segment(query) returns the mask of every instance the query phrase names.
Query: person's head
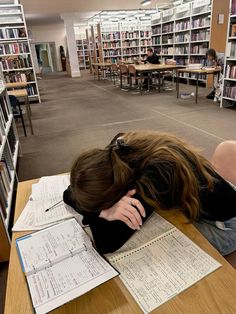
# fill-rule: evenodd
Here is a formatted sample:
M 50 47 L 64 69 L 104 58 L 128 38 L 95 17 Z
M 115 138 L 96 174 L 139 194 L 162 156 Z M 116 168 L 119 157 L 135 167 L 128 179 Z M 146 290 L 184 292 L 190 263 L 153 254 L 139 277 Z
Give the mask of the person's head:
M 161 202 L 160 195 L 169 191 L 163 191 L 163 187 L 158 189 L 147 174 L 148 169 L 156 172 L 159 177 L 161 182 L 166 182 L 171 194 L 180 193 L 180 202 L 179 207 L 186 211 L 191 219 L 196 219 L 200 210 L 199 199 L 199 184 L 196 173 L 206 179 L 206 183 L 209 187 L 213 187 L 213 179 L 211 174 L 213 170 L 209 162 L 203 157 L 193 148 L 180 139 L 168 134 L 148 131 L 125 133 L 121 138 L 115 138 L 107 148 L 103 149 L 94 149 L 80 155 L 75 162 L 71 171 L 71 187 L 73 195 L 79 206 L 82 210 L 93 212 L 108 209 L 123 197 L 129 190 L 134 188 L 144 201 L 154 208 L 160 210 L 165 209 Z
M 148 57 L 153 55 L 154 53 L 153 49 L 150 47 L 147 49 L 147 55 Z
M 210 61 L 215 61 L 217 59 L 217 55 L 215 49 L 211 48 L 207 50 L 206 56 L 209 62 Z

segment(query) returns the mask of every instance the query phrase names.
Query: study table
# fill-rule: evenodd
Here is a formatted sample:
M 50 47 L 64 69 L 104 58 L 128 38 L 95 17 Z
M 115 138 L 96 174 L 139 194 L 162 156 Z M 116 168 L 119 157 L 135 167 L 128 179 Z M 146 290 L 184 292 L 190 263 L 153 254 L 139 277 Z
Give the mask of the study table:
M 180 66 L 174 65 L 156 64 L 141 64 L 135 65 L 136 64 L 132 65 L 135 67 L 137 74 L 139 74 L 141 77 L 145 74 L 156 72 L 158 73 L 158 81 L 159 79 L 158 90 L 160 93 L 161 89 L 161 72 L 166 71 L 178 71 L 176 70 L 180 68 Z
M 177 98 L 179 98 L 179 74 L 182 73 L 191 73 L 196 74 L 196 84 L 195 101 L 197 104 L 198 100 L 198 91 L 199 79 L 199 75 L 203 74 L 206 75 L 211 75 L 209 74 L 215 75 L 220 73 L 221 71 L 222 70 L 218 68 L 214 69 L 210 69 L 208 70 L 207 68 L 203 69 L 197 69 L 185 68 L 183 69 L 178 69 L 177 71 L 176 88 L 177 94 Z
M 111 71 L 112 63 L 107 63 L 105 62 L 101 63 L 103 62 L 99 62 L 97 63 L 92 63 L 93 67 L 94 65 L 95 71 L 96 72 L 97 70 L 98 81 L 99 79 L 99 69 L 103 70 L 104 77 L 105 79 L 105 73 L 106 69 L 109 69 L 110 73 L 110 78 L 111 76 Z
M 208 314 L 236 314 L 236 271 L 208 242 L 195 228 L 193 225 L 186 223 L 186 219 L 181 215 L 166 213 L 163 217 L 171 222 L 210 255 L 223 265 L 220 268 L 152 312 L 162 314 L 197 314 L 201 313 Z M 76 314 L 80 313 L 85 314 L 101 313 L 106 314 L 110 313 L 115 314 L 138 314 L 142 312 L 125 287 L 118 277 L 96 288 L 88 293 L 49 313 L 58 314 Z M 15 244 L 15 239 L 30 232 L 13 232 L 12 242 L 9 265 L 5 306 L 5 314 L 26 314 L 33 313 L 30 297 L 27 287 L 26 280 L 22 271 L 18 257 Z M 39 180 L 32 180 L 19 183 L 18 187 L 16 204 L 14 221 L 16 221 L 24 207 L 31 193 L 32 184 Z

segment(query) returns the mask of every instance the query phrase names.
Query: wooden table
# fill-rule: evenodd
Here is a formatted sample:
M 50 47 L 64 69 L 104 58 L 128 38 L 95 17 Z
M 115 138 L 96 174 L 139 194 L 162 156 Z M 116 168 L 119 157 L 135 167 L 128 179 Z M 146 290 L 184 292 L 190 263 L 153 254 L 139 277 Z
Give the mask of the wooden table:
M 232 314 L 236 313 L 236 272 L 232 267 L 208 242 L 195 228 L 193 225 L 186 223 L 186 219 L 181 215 L 177 216 L 166 212 L 165 217 L 214 258 L 222 264 L 223 266 L 188 289 L 161 306 L 152 313 L 167 314 L 197 314 L 201 313 L 208 314 L 217 314 L 219 313 Z M 117 314 L 138 314 L 142 312 L 118 277 L 96 288 L 90 292 L 78 298 L 51 312 L 55 314 L 75 314 L 80 313 L 85 314 L 102 313 L 106 314 L 110 313 Z M 15 240 L 19 237 L 30 232 L 14 232 L 13 234 L 9 266 L 5 306 L 5 314 L 26 314 L 33 313 L 31 302 L 25 278 L 22 271 L 16 249 Z M 19 183 L 18 187 L 15 214 L 14 221 L 16 221 L 25 205 L 31 193 L 32 184 L 39 180 L 32 180 Z
M 27 87 L 28 83 L 27 85 L 27 82 L 15 82 L 11 83 L 5 83 L 5 85 L 7 89 L 12 88 L 10 89 L 19 88 L 23 88 Z
M 155 64 L 154 64 L 141 64 L 137 65 L 134 65 L 136 72 L 140 74 L 140 76 L 143 76 L 143 74 L 158 72 L 158 82 L 159 80 L 158 88 L 159 93 L 161 90 L 161 72 L 166 71 L 172 71 L 176 70 L 180 68 L 180 66 L 174 65 Z
M 32 122 L 31 117 L 31 110 L 28 95 L 27 89 L 17 89 L 15 90 L 8 91 L 8 95 L 11 95 L 16 97 L 17 98 L 23 98 L 25 101 L 26 110 L 30 126 L 32 136 L 34 134 Z
M 108 63 L 104 62 L 105 63 L 98 62 L 100 63 L 92 63 L 92 64 L 95 68 L 97 72 L 98 79 L 99 81 L 99 68 L 103 70 L 104 71 L 106 71 L 107 67 L 110 71 L 110 78 L 111 76 L 111 71 L 112 63 Z M 104 74 L 104 78 L 106 77 L 105 72 L 103 72 Z
M 198 99 L 198 94 L 199 76 L 201 74 L 210 75 L 210 74 L 214 75 L 218 74 L 217 75 L 221 72 L 221 69 L 217 69 L 217 68 L 213 70 L 201 69 L 196 69 L 187 68 L 183 69 L 178 69 L 177 71 L 176 88 L 177 94 L 177 98 L 179 98 L 179 74 L 182 73 L 191 73 L 196 74 L 196 86 L 195 101 L 197 105 Z

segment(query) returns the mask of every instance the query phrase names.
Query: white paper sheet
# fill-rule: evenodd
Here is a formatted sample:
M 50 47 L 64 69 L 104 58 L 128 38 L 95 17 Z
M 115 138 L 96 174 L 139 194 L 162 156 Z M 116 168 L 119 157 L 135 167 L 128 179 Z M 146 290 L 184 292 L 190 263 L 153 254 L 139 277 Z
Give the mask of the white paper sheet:
M 127 254 L 121 255 L 116 258 L 111 258 L 110 261 L 119 272 L 122 280 L 141 308 L 147 314 L 165 302 L 172 298 L 198 281 L 221 266 L 221 265 L 197 246 L 181 232 L 175 228 L 150 242 L 142 247 Z
M 41 269 L 49 266 L 59 261 L 63 258 L 68 257 L 81 251 L 92 245 L 92 243 L 88 235 L 84 231 L 81 226 L 77 223 L 75 219 L 71 219 L 69 220 L 38 232 L 28 235 L 17 240 L 17 248 L 19 249 L 21 258 L 22 265 L 26 274 L 28 274 Z

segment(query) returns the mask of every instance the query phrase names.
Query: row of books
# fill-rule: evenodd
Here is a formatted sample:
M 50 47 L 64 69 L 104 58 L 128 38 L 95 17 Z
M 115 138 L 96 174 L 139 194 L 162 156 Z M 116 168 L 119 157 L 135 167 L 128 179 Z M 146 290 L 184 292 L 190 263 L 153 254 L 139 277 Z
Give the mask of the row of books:
M 188 33 L 182 33 L 175 36 L 175 43 L 189 42 L 190 40 L 190 34 Z
M 170 24 L 164 24 L 163 26 L 162 33 L 164 33 L 173 32 L 174 24 L 172 23 L 168 23 Z
M 230 37 L 236 37 L 236 24 L 231 24 L 230 27 Z
M 152 45 L 160 45 L 161 43 L 161 38 L 159 37 L 153 37 L 152 40 Z
M 108 33 L 103 33 L 102 36 L 102 40 L 119 40 L 120 38 L 120 32 L 117 31 L 117 32 L 110 33 L 106 34 Z
M 4 74 L 4 76 L 6 83 L 15 82 L 26 82 L 33 81 L 35 80 L 34 76 L 33 71 L 25 71 L 23 74 L 22 72 L 16 73 L 8 73 Z
M 163 54 L 174 55 L 174 48 L 172 47 L 164 47 L 162 50 L 162 52 Z
M 205 30 L 207 31 L 198 31 L 192 32 L 191 39 L 193 41 L 205 40 L 208 41 L 210 37 L 210 33 L 209 30 Z
M 195 45 L 191 46 L 190 53 L 193 54 L 206 54 L 207 50 L 208 50 L 208 46 L 204 44 L 200 45 Z
M 37 95 L 37 93 L 36 86 L 34 85 L 28 85 L 27 87 L 28 95 L 30 96 Z
M 8 217 L 7 216 L 7 214 L 6 210 L 8 206 L 8 195 L 10 191 L 11 179 L 11 173 L 8 165 L 6 161 L 4 159 L 0 161 L 0 208 L 2 212 L 4 218 Z
M 140 48 L 140 53 L 142 54 L 146 54 L 147 52 L 147 48 Z
M 127 41 L 123 41 L 122 46 L 125 47 L 134 47 L 139 46 L 139 41 L 137 40 L 129 41 L 131 40 Z
M 175 58 L 177 65 L 187 65 L 187 61 L 188 61 L 186 58 L 176 57 Z
M 236 14 L 236 0 L 232 0 L 231 9 L 231 14 L 234 15 Z
M 195 57 L 191 56 L 189 60 L 189 63 L 192 64 L 200 64 L 205 65 L 206 61 L 206 57 L 199 56 Z
M 193 19 L 192 22 L 192 28 L 203 27 L 207 27 L 209 26 L 210 28 L 210 19 L 207 17 L 199 17 L 201 18 Z
M 226 85 L 224 88 L 224 97 L 227 97 L 233 100 L 236 100 L 236 86 L 234 86 Z
M 0 44 L 0 55 L 11 54 L 28 53 L 29 53 L 29 49 L 28 44 L 24 43 L 13 43 L 11 44 Z
M 151 39 L 144 39 L 140 40 L 140 46 L 150 46 L 151 44 Z
M 172 44 L 173 42 L 173 35 L 165 35 L 167 36 L 163 36 L 162 39 L 162 44 Z
M 176 21 L 175 27 L 175 31 L 179 31 L 183 30 L 190 29 L 190 20 L 183 20 L 185 21 L 177 22 Z
M 151 35 L 150 31 L 140 31 L 140 38 L 147 38 L 151 36 Z
M 130 39 L 139 38 L 139 31 L 135 31 L 131 32 L 125 31 L 127 32 L 122 32 L 122 39 Z
M 228 42 L 226 56 L 231 58 L 236 59 L 236 43 L 234 42 Z
M 14 156 L 16 145 L 16 138 L 14 130 L 13 125 L 11 125 L 8 135 L 8 141 L 12 156 L 13 154 Z
M 105 50 L 104 53 L 104 57 L 113 56 L 121 55 L 121 49 L 117 49 L 115 50 Z
M 152 35 L 157 35 L 162 33 L 161 28 L 161 26 L 155 26 L 153 27 L 152 28 Z
M 23 38 L 21 37 L 25 38 L 26 36 L 26 32 L 24 28 L 1 28 L 0 31 L 0 39 L 6 39 Z
M 103 47 L 104 49 L 109 48 L 119 48 L 121 44 L 120 45 L 120 41 L 116 41 L 114 42 L 103 42 Z
M 123 50 L 123 54 L 125 55 L 138 54 L 139 54 L 139 49 L 135 48 L 127 48 Z
M 5 128 L 7 123 L 9 120 L 10 113 L 8 105 L 6 100 L 5 97 L 1 97 L 0 100 L 0 110 L 2 118 L 3 128 Z
M 225 75 L 227 79 L 228 78 L 236 79 L 236 65 L 228 64 L 226 67 L 226 71 Z
M 189 47 L 184 45 L 180 45 L 182 46 L 175 47 L 174 54 L 178 55 L 183 54 L 189 54 Z
M 5 70 L 13 69 L 26 68 L 32 67 L 31 57 L 30 59 L 30 57 L 26 55 L 26 56 L 8 57 L 2 58 L 1 63 L 2 69 Z

